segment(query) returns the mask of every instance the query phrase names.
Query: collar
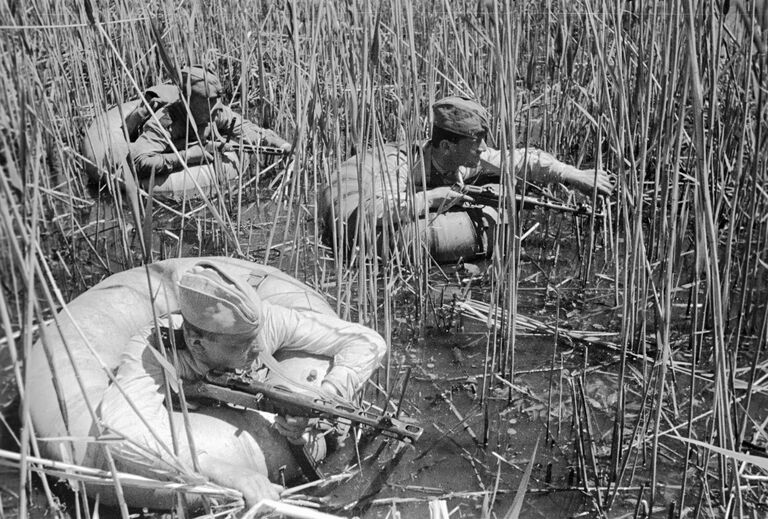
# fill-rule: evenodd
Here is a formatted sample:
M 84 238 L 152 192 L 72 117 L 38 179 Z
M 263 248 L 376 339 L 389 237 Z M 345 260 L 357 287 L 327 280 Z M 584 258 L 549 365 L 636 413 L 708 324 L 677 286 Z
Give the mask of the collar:
M 444 165 L 439 162 L 433 154 L 430 154 L 429 171 L 429 175 L 427 175 L 427 182 L 429 187 L 438 187 L 448 185 L 453 185 L 461 182 L 461 175 L 458 168 L 452 171 L 447 169 Z
M 421 155 L 420 159 L 412 170 L 411 175 L 411 180 L 418 189 L 431 189 L 437 187 L 454 185 L 455 184 L 463 184 L 461 168 L 453 172 L 446 172 L 440 165 L 433 160 L 432 149 L 430 141 L 428 141 L 421 146 Z M 422 186 L 422 177 L 426 183 Z M 423 178 L 422 175 L 422 167 L 423 169 Z

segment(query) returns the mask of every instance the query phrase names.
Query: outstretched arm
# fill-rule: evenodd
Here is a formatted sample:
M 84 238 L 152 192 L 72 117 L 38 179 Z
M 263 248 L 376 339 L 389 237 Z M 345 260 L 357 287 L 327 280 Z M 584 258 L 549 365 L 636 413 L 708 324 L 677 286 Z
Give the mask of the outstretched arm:
M 582 170 L 557 160 L 553 155 L 535 148 L 520 148 L 513 150 L 511 159 L 516 175 L 521 179 L 527 168 L 528 174 L 527 179 L 532 182 L 541 183 L 550 183 L 561 182 L 590 196 L 596 186 L 598 195 L 609 196 L 614 187 L 615 180 L 611 174 L 604 170 L 587 169 Z M 500 172 L 501 156 L 501 150 L 488 149 L 482 156 L 481 168 L 483 172 Z
M 569 171 L 564 172 L 561 181 L 582 192 L 591 196 L 596 187 L 598 195 L 607 196 L 611 194 L 615 186 L 615 179 L 613 175 L 604 170 L 598 169 L 591 169 L 581 170 L 571 167 Z
M 292 145 L 271 129 L 263 128 L 244 118 L 226 106 L 222 106 L 221 108 L 217 109 L 215 117 L 215 124 L 221 134 L 228 135 L 235 141 L 242 140 L 249 144 L 267 146 L 280 148 L 286 151 L 290 151 Z

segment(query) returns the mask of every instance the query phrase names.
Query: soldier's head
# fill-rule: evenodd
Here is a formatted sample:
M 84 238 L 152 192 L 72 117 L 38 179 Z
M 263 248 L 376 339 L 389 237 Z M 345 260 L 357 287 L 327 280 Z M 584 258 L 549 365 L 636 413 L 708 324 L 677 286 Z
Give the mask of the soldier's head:
M 178 283 L 179 293 L 179 309 L 184 319 L 183 328 L 186 344 L 193 356 L 213 368 L 226 369 L 247 368 L 255 360 L 260 348 L 257 338 L 262 321 L 263 302 L 254 289 L 244 281 L 228 274 L 225 267 L 206 261 L 201 261 L 184 273 Z
M 181 72 L 181 84 L 182 92 L 187 100 L 192 115 L 198 125 L 210 122 L 212 109 L 218 102 L 222 89 L 221 84 L 216 74 L 201 67 L 184 67 Z
M 442 163 L 450 167 L 477 167 L 480 160 L 480 154 L 487 149 L 486 140 L 489 130 L 489 119 L 487 111 L 478 103 L 468 98 L 455 96 L 449 96 L 438 101 L 432 106 L 433 114 L 433 124 L 431 140 L 431 145 L 434 153 L 438 155 Z

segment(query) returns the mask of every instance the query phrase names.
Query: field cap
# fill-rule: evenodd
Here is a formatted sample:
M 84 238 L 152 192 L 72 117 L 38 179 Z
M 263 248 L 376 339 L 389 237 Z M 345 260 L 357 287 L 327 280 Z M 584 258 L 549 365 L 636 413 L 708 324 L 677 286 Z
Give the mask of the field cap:
M 179 281 L 179 308 L 184 319 L 195 327 L 206 332 L 225 335 L 233 335 L 254 334 L 258 329 L 262 320 L 262 304 L 261 299 L 253 288 L 245 282 L 227 274 L 222 268 L 209 261 L 201 261 L 182 275 Z
M 222 89 L 219 79 L 216 74 L 199 67 L 188 67 L 183 68 L 181 72 L 182 78 L 182 86 L 186 92 L 206 98 L 212 98 L 219 97 Z
M 480 134 L 489 132 L 489 118 L 486 109 L 475 101 L 465 97 L 449 96 L 437 101 L 433 104 L 434 126 L 456 134 L 474 138 Z

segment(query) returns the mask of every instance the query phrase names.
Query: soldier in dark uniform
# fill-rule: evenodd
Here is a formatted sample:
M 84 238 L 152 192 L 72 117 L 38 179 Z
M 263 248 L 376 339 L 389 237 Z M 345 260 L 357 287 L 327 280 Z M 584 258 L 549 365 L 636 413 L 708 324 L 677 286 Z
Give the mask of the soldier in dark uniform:
M 229 139 L 234 143 L 243 142 L 250 144 L 281 148 L 288 152 L 292 146 L 273 131 L 259 126 L 243 118 L 218 101 L 222 88 L 217 75 L 198 67 L 187 67 L 182 70 L 182 87 L 187 103 L 180 98 L 157 111 L 157 119 L 150 117 L 144 124 L 139 136 L 130 147 L 138 178 L 149 178 L 153 173 L 157 176 L 165 175 L 184 169 L 184 163 L 188 166 L 203 164 L 213 160 L 212 153 L 219 139 Z M 171 143 L 179 151 L 178 156 L 173 150 Z

